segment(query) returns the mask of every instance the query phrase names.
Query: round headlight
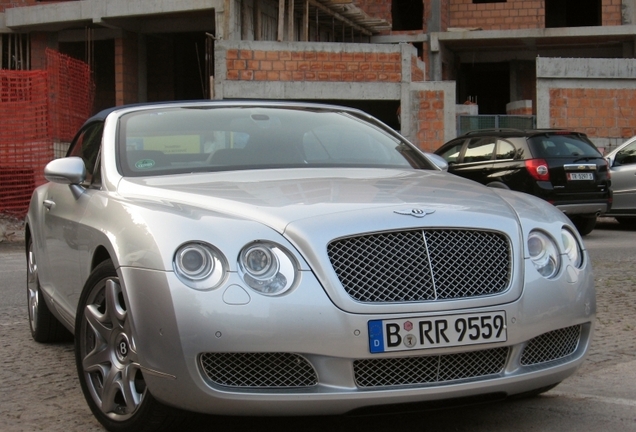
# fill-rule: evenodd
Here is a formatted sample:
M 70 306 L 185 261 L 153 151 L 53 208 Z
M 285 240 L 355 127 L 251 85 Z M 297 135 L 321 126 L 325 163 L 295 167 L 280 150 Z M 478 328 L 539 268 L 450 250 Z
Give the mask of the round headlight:
M 527 242 L 528 251 L 530 258 L 538 272 L 545 278 L 551 278 L 555 276 L 559 269 L 560 265 L 560 256 L 555 242 L 547 235 L 539 231 L 532 231 L 529 236 Z
M 177 267 L 183 275 L 193 280 L 198 280 L 205 279 L 214 269 L 215 264 L 213 259 L 205 249 L 199 246 L 187 246 L 180 249 L 176 254 Z
M 279 266 L 279 262 L 272 250 L 264 246 L 256 246 L 250 247 L 244 250 L 244 258 L 243 260 L 246 272 L 255 278 L 264 280 L 270 278 L 278 272 Z
M 210 289 L 216 287 L 223 279 L 225 272 L 225 261 L 222 255 L 215 249 L 207 244 L 199 243 L 188 243 L 183 245 L 176 251 L 173 263 L 173 267 L 179 279 L 187 285 L 196 289 Z
M 583 256 L 581 248 L 579 243 L 573 233 L 567 229 L 563 228 L 561 234 L 563 243 L 565 251 L 565 253 L 568 257 L 573 265 L 577 268 L 581 268 L 583 261 Z
M 280 246 L 272 243 L 264 242 L 258 242 L 246 246 L 241 252 L 239 256 L 239 272 L 243 280 L 249 287 L 262 294 L 267 295 L 276 295 L 284 293 L 292 287 L 296 278 L 297 270 L 291 255 Z

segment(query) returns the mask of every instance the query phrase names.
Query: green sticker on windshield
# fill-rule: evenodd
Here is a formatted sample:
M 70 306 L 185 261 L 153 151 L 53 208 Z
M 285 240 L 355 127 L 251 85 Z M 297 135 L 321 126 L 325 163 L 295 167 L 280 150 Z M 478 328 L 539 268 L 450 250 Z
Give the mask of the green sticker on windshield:
M 144 159 L 140 160 L 135 163 L 135 167 L 138 169 L 144 169 L 151 168 L 155 166 L 155 161 L 151 159 Z

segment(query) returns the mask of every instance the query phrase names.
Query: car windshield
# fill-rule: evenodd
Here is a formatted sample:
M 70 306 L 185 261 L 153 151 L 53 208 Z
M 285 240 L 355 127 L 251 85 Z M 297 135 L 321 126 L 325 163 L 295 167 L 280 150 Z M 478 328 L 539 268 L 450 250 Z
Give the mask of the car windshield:
M 583 158 L 588 157 L 597 158 L 602 156 L 595 146 L 586 139 L 576 134 L 544 134 L 534 136 L 528 140 L 533 148 L 533 153 L 538 157 L 546 158 L 557 157 L 579 157 Z
M 168 108 L 133 112 L 122 116 L 118 132 L 119 166 L 123 175 L 132 177 L 181 173 L 264 168 L 344 167 L 385 167 L 390 168 L 429 169 L 433 166 L 413 147 L 375 125 L 344 111 L 314 110 L 299 108 L 243 107 L 172 107 Z

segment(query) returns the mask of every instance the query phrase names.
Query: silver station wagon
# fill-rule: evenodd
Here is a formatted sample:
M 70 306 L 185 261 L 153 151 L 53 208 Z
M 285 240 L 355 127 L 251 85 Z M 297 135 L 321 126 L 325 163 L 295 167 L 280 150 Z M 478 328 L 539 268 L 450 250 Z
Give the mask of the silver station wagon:
M 589 257 L 574 226 L 557 208 L 533 196 L 483 185 L 445 173 L 445 162 L 420 150 L 370 115 L 350 108 L 303 103 L 202 101 L 135 105 L 107 110 L 88 120 L 73 141 L 66 157 L 49 162 L 44 173 L 49 182 L 35 190 L 26 220 L 28 314 L 33 339 L 46 343 L 74 336 L 78 377 L 89 407 L 108 430 L 131 431 L 176 427 L 186 411 L 230 415 L 298 415 L 339 414 L 383 405 L 536 394 L 548 390 L 575 372 L 590 347 L 596 310 L 594 282 Z

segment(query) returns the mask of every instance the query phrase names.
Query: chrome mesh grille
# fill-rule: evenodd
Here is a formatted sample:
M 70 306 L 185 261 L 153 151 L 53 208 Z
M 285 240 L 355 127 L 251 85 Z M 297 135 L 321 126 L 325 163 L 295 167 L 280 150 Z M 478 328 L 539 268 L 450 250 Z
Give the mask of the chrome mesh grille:
M 376 387 L 433 384 L 487 376 L 501 373 L 505 367 L 509 350 L 506 346 L 494 349 L 446 355 L 392 358 L 364 359 L 354 361 L 354 371 L 356 384 L 363 388 Z
M 525 366 L 539 364 L 560 359 L 568 356 L 575 352 L 579 343 L 581 332 L 581 325 L 561 329 L 549 332 L 532 339 L 525 348 L 522 354 L 520 363 Z
M 308 387 L 317 385 L 317 376 L 311 364 L 302 356 L 290 353 L 203 353 L 200 357 L 200 365 L 204 374 L 209 380 L 218 385 L 234 387 L 270 388 L 285 388 Z
M 425 301 L 473 297 L 504 292 L 509 285 L 511 274 L 511 250 L 508 239 L 503 234 L 487 231 L 441 229 L 437 230 L 418 230 L 383 233 L 340 239 L 328 244 L 328 255 L 335 271 L 346 292 L 354 299 L 361 302 L 404 302 Z

